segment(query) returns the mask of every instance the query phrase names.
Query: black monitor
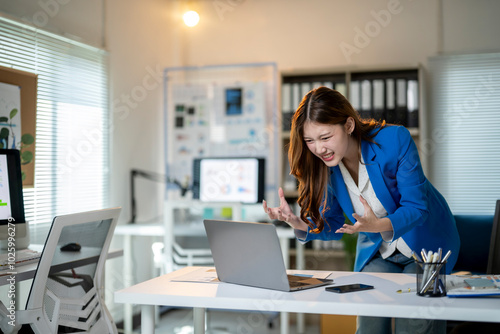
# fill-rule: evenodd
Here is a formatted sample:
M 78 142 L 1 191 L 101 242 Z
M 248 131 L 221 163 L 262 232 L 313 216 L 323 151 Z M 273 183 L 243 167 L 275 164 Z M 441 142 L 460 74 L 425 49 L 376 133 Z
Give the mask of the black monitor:
M 265 183 L 265 159 L 253 157 L 217 157 L 213 158 L 198 158 L 194 160 L 193 167 L 193 198 L 198 199 L 204 202 L 236 202 L 249 204 L 262 202 L 264 197 Z
M 26 236 L 26 226 L 24 206 L 20 154 L 18 150 L 14 149 L 0 149 L 0 240 L 8 240 L 10 236 L 15 240 Z

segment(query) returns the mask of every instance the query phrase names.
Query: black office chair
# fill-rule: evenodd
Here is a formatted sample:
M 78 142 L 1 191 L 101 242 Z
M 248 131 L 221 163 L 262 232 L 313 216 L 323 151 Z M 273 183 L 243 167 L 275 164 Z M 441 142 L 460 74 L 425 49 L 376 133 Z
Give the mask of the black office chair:
M 500 200 L 496 200 L 496 207 L 492 226 L 492 230 L 490 243 L 490 247 L 488 259 L 487 274 L 500 274 L 500 226 L 499 228 L 500 222 Z

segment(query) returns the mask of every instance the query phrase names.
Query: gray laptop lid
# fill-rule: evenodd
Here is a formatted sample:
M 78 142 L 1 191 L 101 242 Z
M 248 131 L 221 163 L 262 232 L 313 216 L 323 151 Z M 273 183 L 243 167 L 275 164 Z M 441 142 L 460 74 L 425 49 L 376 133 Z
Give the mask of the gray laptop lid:
M 229 221 L 225 220 L 204 220 L 205 227 L 219 281 L 225 282 L 284 291 L 291 291 L 276 228 L 273 224 Z M 314 281 L 314 286 L 328 284 L 331 280 L 324 281 L 308 278 L 303 278 L 304 282 L 301 289 L 311 287 L 308 281 Z

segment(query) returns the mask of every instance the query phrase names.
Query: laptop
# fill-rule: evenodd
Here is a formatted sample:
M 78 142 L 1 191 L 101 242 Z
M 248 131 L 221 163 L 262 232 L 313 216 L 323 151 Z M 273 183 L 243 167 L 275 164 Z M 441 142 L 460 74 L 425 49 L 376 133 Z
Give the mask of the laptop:
M 334 282 L 330 279 L 321 279 L 296 275 L 287 275 L 276 227 L 272 224 L 221 220 L 203 220 L 208 239 L 218 279 L 223 282 L 282 291 L 296 291 L 326 285 Z

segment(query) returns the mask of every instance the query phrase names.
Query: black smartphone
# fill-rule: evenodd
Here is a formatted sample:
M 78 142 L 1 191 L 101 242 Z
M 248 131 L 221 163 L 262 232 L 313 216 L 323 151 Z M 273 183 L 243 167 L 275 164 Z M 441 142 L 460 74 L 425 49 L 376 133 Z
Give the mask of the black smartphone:
M 330 292 L 343 293 L 359 291 L 373 289 L 374 287 L 370 285 L 362 284 L 350 284 L 348 285 L 336 286 L 326 287 L 325 290 Z

